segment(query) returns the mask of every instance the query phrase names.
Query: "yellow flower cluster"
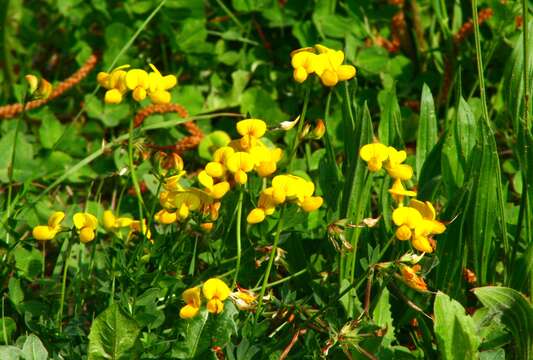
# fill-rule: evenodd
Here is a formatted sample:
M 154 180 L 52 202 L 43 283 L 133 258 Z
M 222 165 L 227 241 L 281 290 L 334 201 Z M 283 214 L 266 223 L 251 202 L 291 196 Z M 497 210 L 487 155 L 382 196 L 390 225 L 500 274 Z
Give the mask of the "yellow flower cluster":
M 86 243 L 95 239 L 95 232 L 98 225 L 98 220 L 92 214 L 86 213 L 76 213 L 73 217 L 73 222 L 82 243 Z M 55 212 L 49 217 L 47 225 L 39 225 L 33 228 L 32 233 L 33 237 L 37 240 L 44 241 L 48 241 L 54 239 L 58 232 L 62 230 L 61 223 L 65 217 L 65 213 L 60 211 Z
M 201 289 L 198 287 L 189 288 L 182 293 L 182 298 L 186 305 L 181 308 L 180 311 L 179 316 L 184 319 L 190 319 L 197 315 L 202 305 L 201 292 L 207 301 L 206 308 L 210 313 L 219 314 L 224 310 L 224 302 L 230 295 L 231 291 L 224 281 L 217 278 L 211 278 L 204 283 Z
M 318 209 L 322 205 L 323 201 L 322 197 L 313 195 L 315 188 L 313 183 L 295 175 L 277 175 L 272 180 L 272 185 L 261 192 L 258 202 L 257 207 L 250 212 L 247 217 L 247 222 L 251 224 L 261 223 L 267 215 L 272 215 L 275 211 L 276 206 L 288 202 L 296 203 L 300 207 L 307 212 L 311 212 Z
M 121 102 L 125 93 L 131 90 L 133 99 L 139 102 L 143 100 L 148 96 L 153 104 L 166 104 L 171 102 L 171 95 L 168 90 L 174 87 L 177 83 L 177 78 L 173 75 L 169 75 L 163 76 L 153 64 L 148 64 L 152 70 L 151 73 L 141 69 L 129 69 L 129 65 L 123 65 L 113 70 L 109 73 L 103 72 L 98 73 L 97 78 L 98 83 L 107 90 L 105 94 L 104 101 L 109 104 L 117 104 Z
M 129 218 L 121 217 L 117 218 L 110 210 L 106 210 L 103 215 L 103 224 L 106 231 L 115 233 L 122 228 L 130 228 L 129 236 L 134 232 L 140 232 L 142 227 L 146 236 L 150 239 L 151 235 L 145 223 L 141 226 L 140 221 Z M 74 226 L 81 242 L 86 243 L 93 241 L 95 239 L 98 226 L 98 219 L 92 214 L 85 212 L 77 212 L 72 218 Z M 62 229 L 61 223 L 65 217 L 65 213 L 60 211 L 56 211 L 49 217 L 47 225 L 38 225 L 32 229 L 32 235 L 36 240 L 45 241 L 52 240 Z
M 303 83 L 307 79 L 309 75 L 315 73 L 320 79 L 323 85 L 329 87 L 335 86 L 340 81 L 352 79 L 356 74 L 356 70 L 354 66 L 350 65 L 342 65 L 345 55 L 343 51 L 331 49 L 318 44 L 313 47 L 302 48 L 291 52 L 291 64 L 294 69 L 293 74 L 294 79 L 299 83 Z
M 404 197 L 413 197 L 417 195 L 415 191 L 406 189 L 401 181 L 411 180 L 413 174 L 413 170 L 411 166 L 403 163 L 406 159 L 407 155 L 403 149 L 399 151 L 392 147 L 379 143 L 365 144 L 360 150 L 359 154 L 362 159 L 367 162 L 369 171 L 376 172 L 384 168 L 387 172 L 395 181 L 388 191 L 399 206 L 393 211 L 392 218 L 394 224 L 399 227 L 396 230 L 396 237 L 400 240 L 411 240 L 412 246 L 419 251 L 431 253 L 435 249 L 436 245 L 432 237 L 434 235 L 443 233 L 446 228 L 444 224 L 436 220 L 436 212 L 433 206 L 429 201 L 423 202 L 415 199 L 411 199 L 408 206 L 404 206 Z
M 410 240 L 414 248 L 420 251 L 430 253 L 435 249 L 436 245 L 431 235 L 442 234 L 446 228 L 444 224 L 436 219 L 436 213 L 432 204 L 428 201 L 423 202 L 412 198 L 408 206 L 401 206 L 394 210 L 392 216 L 394 224 L 398 227 L 396 231 L 396 237 L 400 240 Z
M 218 217 L 218 210 L 220 206 L 220 200 L 236 184 L 245 185 L 248 180 L 248 174 L 253 171 L 262 177 L 267 177 L 273 174 L 277 169 L 277 164 L 282 156 L 282 150 L 278 148 L 270 148 L 262 139 L 268 127 L 264 121 L 257 119 L 246 119 L 238 122 L 236 128 L 241 137 L 231 141 L 214 152 L 212 161 L 206 164 L 203 170 L 198 173 L 197 180 L 203 189 L 190 188 L 184 189 L 179 182 L 185 173 L 183 169 L 183 162 L 175 161 L 177 174 L 169 177 L 165 180 L 164 189 L 160 195 L 160 203 L 163 209 L 156 214 L 155 220 L 162 224 L 170 224 L 174 222 L 187 219 L 191 211 L 201 212 L 205 215 L 209 215 L 211 221 L 215 221 Z M 213 224 L 205 223 L 200 226 L 209 231 Z

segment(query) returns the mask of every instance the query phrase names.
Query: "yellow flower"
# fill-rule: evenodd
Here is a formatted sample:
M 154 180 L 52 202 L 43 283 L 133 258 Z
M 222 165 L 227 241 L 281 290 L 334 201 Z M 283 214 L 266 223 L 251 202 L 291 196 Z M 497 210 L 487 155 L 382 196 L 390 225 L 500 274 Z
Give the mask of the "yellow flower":
M 416 290 L 421 291 L 427 291 L 427 285 L 423 279 L 423 278 L 416 274 L 421 270 L 420 265 L 415 265 L 412 267 L 406 266 L 408 265 L 401 264 L 400 269 L 404 282 L 410 287 Z
M 330 49 L 322 45 L 318 44 L 313 48 L 302 48 L 291 53 L 291 64 L 294 69 L 293 76 L 295 80 L 300 83 L 304 82 L 307 78 L 309 74 L 315 73 L 320 78 L 323 85 L 330 87 L 335 86 L 340 81 L 351 79 L 356 75 L 356 69 L 351 65 L 343 65 L 344 55 L 344 51 Z
M 61 229 L 61 225 L 60 225 L 63 220 L 65 216 L 64 212 L 58 211 L 55 212 L 49 217 L 47 225 L 39 225 L 33 228 L 32 233 L 33 237 L 37 240 L 45 241 L 46 240 L 52 240 Z
M 171 94 L 167 91 L 174 87 L 177 83 L 177 79 L 174 75 L 170 75 L 162 76 L 158 70 L 153 64 L 149 64 L 149 65 L 153 71 L 148 74 L 148 94 L 153 104 L 163 104 L 170 103 L 171 98 Z
M 378 171 L 383 167 L 383 162 L 387 159 L 389 155 L 388 148 L 384 145 L 380 143 L 374 143 L 370 144 L 367 144 L 360 148 L 359 154 L 362 159 L 367 162 L 369 171 L 374 172 Z
M 256 145 L 258 139 L 262 137 L 266 132 L 267 127 L 265 121 L 258 119 L 245 119 L 237 122 L 236 127 L 237 131 L 242 137 L 240 140 L 240 144 L 241 148 L 246 150 Z
M 182 220 L 186 219 L 189 215 L 191 211 L 196 211 L 200 209 L 204 204 L 210 202 L 208 195 L 204 193 L 199 190 L 193 189 L 189 189 L 186 191 L 177 193 L 174 199 L 175 203 L 175 207 L 177 210 L 178 219 Z
M 234 178 L 237 183 L 241 184 L 245 184 L 247 181 L 247 173 L 254 169 L 254 159 L 249 153 L 245 152 L 235 152 L 227 158 L 226 162 L 226 166 L 228 170 L 234 174 Z
M 169 211 L 165 209 L 162 209 L 154 215 L 154 220 L 159 223 L 162 224 L 166 225 L 171 224 L 177 221 L 177 216 L 176 212 Z
M 385 166 L 385 168 L 389 175 L 395 179 L 405 180 L 409 180 L 413 175 L 413 170 L 411 166 L 406 164 L 401 164 L 406 160 L 407 154 L 404 150 L 399 151 L 392 147 L 388 147 L 388 160 Z
M 206 189 L 207 194 L 216 199 L 220 199 L 228 192 L 230 188 L 230 184 L 226 181 L 222 181 L 215 184 L 213 177 L 209 176 L 207 171 L 205 170 L 198 173 L 198 180 Z
M 104 228 L 108 231 L 116 231 L 124 227 L 129 227 L 131 224 L 133 220 L 131 218 L 123 217 L 118 217 L 120 218 L 115 217 L 115 216 L 112 211 L 108 210 L 105 210 L 103 216 L 103 222 Z
M 131 230 L 127 237 L 129 237 L 133 231 L 134 232 L 140 233 L 142 232 L 145 237 L 150 240 L 151 238 L 151 232 L 147 225 L 146 220 L 147 219 L 143 219 L 142 226 L 140 220 L 133 220 L 130 226 Z
M 73 218 L 74 224 L 79 233 L 80 239 L 81 242 L 86 243 L 94 240 L 95 236 L 95 232 L 98 225 L 98 221 L 94 215 L 87 213 L 76 213 Z
M 182 294 L 182 298 L 186 304 L 180 310 L 179 316 L 183 319 L 188 319 L 192 318 L 198 314 L 201 305 L 200 290 L 199 286 L 185 290 Z
M 401 180 L 396 178 L 391 188 L 388 190 L 391 195 L 396 202 L 399 203 L 403 202 L 404 197 L 407 196 L 416 196 L 417 194 L 415 191 L 407 190 L 404 187 Z
M 431 236 L 436 234 L 440 234 L 444 232 L 446 228 L 444 224 L 436 220 L 436 213 L 432 204 L 428 201 L 424 202 L 414 199 L 412 199 L 409 206 L 417 210 L 421 215 L 423 219 L 418 224 L 415 228 L 414 235 L 412 241 L 413 247 L 420 251 L 432 253 L 436 245 Z
M 309 196 L 304 199 L 301 204 L 302 209 L 307 212 L 311 212 L 317 210 L 323 203 L 323 198 L 319 196 Z
M 28 91 L 30 95 L 31 95 L 33 99 L 46 99 L 51 95 L 52 91 L 52 86 L 46 79 L 38 77 L 34 75 L 26 75 L 25 78 L 28 84 Z
M 253 208 L 255 209 L 251 210 L 247 217 L 247 222 L 250 224 L 256 224 L 261 222 L 265 220 L 266 215 L 264 209 L 258 208 Z
M 259 145 L 254 147 L 249 150 L 250 155 L 254 158 L 255 163 L 254 168 L 257 174 L 262 177 L 266 177 L 272 175 L 277 169 L 277 163 L 282 158 L 283 151 L 279 148 L 270 149 L 265 146 Z
M 421 214 L 416 209 L 409 207 L 399 207 L 393 211 L 392 215 L 392 219 L 395 224 L 399 227 L 396 231 L 396 237 L 400 240 L 406 240 L 410 239 L 412 234 L 412 230 L 421 223 L 423 219 Z
M 132 94 L 133 98 L 137 101 L 141 101 L 145 99 L 149 88 L 149 76 L 147 72 L 143 70 L 139 69 L 132 69 L 127 72 L 124 79 L 127 88 L 133 91 Z
M 219 314 L 223 311 L 224 307 L 223 301 L 229 296 L 231 291 L 227 285 L 221 280 L 217 278 L 211 278 L 204 283 L 203 287 L 203 291 L 204 297 L 208 300 L 207 305 L 207 310 L 211 313 Z
M 123 94 L 127 91 L 127 87 L 125 82 L 126 72 L 124 69 L 129 67 L 129 65 L 123 65 L 110 72 L 112 73 L 101 72 L 97 74 L 97 80 L 99 84 L 103 87 L 107 89 L 104 99 L 105 103 L 112 104 L 117 104 L 121 102 L 123 98 Z

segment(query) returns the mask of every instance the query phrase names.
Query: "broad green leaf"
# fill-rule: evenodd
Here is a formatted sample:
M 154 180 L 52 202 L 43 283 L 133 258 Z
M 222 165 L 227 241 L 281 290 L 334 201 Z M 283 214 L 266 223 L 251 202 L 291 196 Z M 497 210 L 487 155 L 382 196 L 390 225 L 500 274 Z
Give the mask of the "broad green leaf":
M 35 334 L 30 334 L 26 339 L 23 345 L 22 352 L 22 357 L 26 360 L 48 360 L 48 352 L 44 346 L 39 338 Z
M 21 359 L 22 353 L 21 349 L 15 346 L 0 346 L 0 359 L 5 360 L 17 360 Z
M 93 321 L 89 335 L 88 360 L 112 359 L 117 360 L 135 359 L 139 357 L 140 353 L 138 344 L 140 329 L 136 322 L 120 308 L 119 304 L 115 303 L 110 306 Z
M 385 286 L 381 293 L 378 301 L 373 311 L 372 316 L 375 323 L 380 326 L 386 328 L 386 333 L 383 338 L 382 346 L 389 346 L 395 339 L 393 321 L 389 299 L 389 291 Z
M 39 136 L 41 144 L 44 148 L 51 149 L 54 145 L 61 137 L 64 131 L 63 125 L 59 121 L 52 113 L 47 113 L 46 116 L 42 117 L 42 123 L 39 129 Z
M 16 138 L 17 138 L 13 170 L 13 180 L 18 181 L 23 181 L 31 178 L 34 174 L 35 166 L 35 162 L 33 158 L 34 154 L 34 149 L 32 144 L 28 140 L 26 136 L 20 130 Z M 9 179 L 8 174 L 8 169 L 11 165 L 16 130 L 13 129 L 0 138 L 0 160 L 0 182 L 8 183 Z
M 0 318 L 0 343 L 4 343 L 5 345 L 5 341 L 7 338 L 8 344 L 11 340 L 13 335 L 16 330 L 16 324 L 13 318 L 9 317 L 5 316 L 7 317 Z
M 531 303 L 521 294 L 514 289 L 503 287 L 488 286 L 473 289 L 474 294 L 476 295 L 483 305 L 494 311 L 500 312 L 502 315 L 501 320 L 510 330 L 513 335 L 518 359 L 530 359 L 533 355 L 533 309 Z
M 259 11 L 275 6 L 280 6 L 272 0 L 232 0 L 231 2 L 236 11 L 242 12 L 246 12 Z
M 86 111 L 89 117 L 99 120 L 107 127 L 114 127 L 118 125 L 122 120 L 127 118 L 130 112 L 128 104 L 104 104 L 102 100 L 95 96 L 90 94 L 85 96 Z
M 207 31 L 205 27 L 205 19 L 201 18 L 188 18 L 183 22 L 181 30 L 176 35 L 175 41 L 181 50 L 187 53 L 201 52 L 204 47 L 205 41 L 207 37 Z
M 172 356 L 182 359 L 206 359 L 206 353 L 214 346 L 225 347 L 229 342 L 232 334 L 237 332 L 236 324 L 234 318 L 238 311 L 230 300 L 224 303 L 224 309 L 221 314 L 215 315 L 208 313 L 206 309 L 201 310 L 194 318 L 187 320 L 182 320 L 179 322 L 178 329 L 181 339 L 174 344 L 172 352 Z
M 421 175 L 420 175 L 426 159 L 437 143 L 438 137 L 437 118 L 436 118 L 434 102 L 430 88 L 424 83 L 422 92 L 420 109 L 420 113 L 417 136 L 416 151 L 416 173 L 419 180 Z
M 250 114 L 251 117 L 262 119 L 267 122 L 268 125 L 273 126 L 289 119 L 289 116 L 281 110 L 277 102 L 273 100 L 268 92 L 259 87 L 253 87 L 248 89 L 242 94 L 241 105 L 241 113 L 246 114 Z
M 466 315 L 465 310 L 461 304 L 454 300 L 449 298 L 446 294 L 438 291 L 434 305 L 434 313 L 435 317 L 434 328 L 437 340 L 438 350 L 443 360 L 455 360 L 474 359 L 478 357 L 478 352 L 479 340 L 476 334 L 475 325 L 473 319 Z
M 28 250 L 23 247 L 24 246 L 18 245 L 13 252 L 17 269 L 22 276 L 32 279 L 41 273 L 42 265 L 43 261 L 41 252 L 35 248 L 31 248 L 31 250 Z

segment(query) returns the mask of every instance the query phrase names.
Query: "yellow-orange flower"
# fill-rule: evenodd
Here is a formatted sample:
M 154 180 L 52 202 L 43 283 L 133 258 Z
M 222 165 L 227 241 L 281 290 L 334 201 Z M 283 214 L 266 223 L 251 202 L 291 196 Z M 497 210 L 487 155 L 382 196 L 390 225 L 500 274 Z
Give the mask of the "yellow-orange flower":
M 373 143 L 371 144 L 367 144 L 360 148 L 359 154 L 362 160 L 367 161 L 369 171 L 374 172 L 379 171 L 382 167 L 384 161 L 388 159 L 389 154 L 387 146 L 380 143 Z
M 418 291 L 427 291 L 427 285 L 423 279 L 417 274 L 421 269 L 419 265 L 415 265 L 412 267 L 406 266 L 408 265 L 401 264 L 400 269 L 404 282 L 410 287 Z
M 205 298 L 208 300 L 207 305 L 207 310 L 211 313 L 219 314 L 223 311 L 224 307 L 223 301 L 229 296 L 231 292 L 229 288 L 226 283 L 221 280 L 217 278 L 211 278 L 204 283 L 202 290 Z
M 55 212 L 49 217 L 47 225 L 39 225 L 33 228 L 32 233 L 33 237 L 37 240 L 45 241 L 53 239 L 61 229 L 61 225 L 60 225 L 63 220 L 65 216 L 64 212 L 60 211 Z
M 113 232 L 118 230 L 121 228 L 128 227 L 132 224 L 133 219 L 126 217 L 118 217 L 118 218 L 114 215 L 112 211 L 108 210 L 105 210 L 103 216 L 103 222 L 104 228 L 108 231 L 113 231 Z
M 398 203 L 402 203 L 404 199 L 405 196 L 415 196 L 418 194 L 414 191 L 405 189 L 401 181 L 398 177 L 394 182 L 391 188 L 388 190 L 391 195 L 396 202 Z
M 182 298 L 186 304 L 180 309 L 179 316 L 183 319 L 188 319 L 192 318 L 198 314 L 201 305 L 200 290 L 199 286 L 185 290 L 182 294 Z
M 98 225 L 98 221 L 94 215 L 87 213 L 76 213 L 73 217 L 73 221 L 75 226 L 78 231 L 81 242 L 86 243 L 94 240 L 95 236 L 95 232 Z

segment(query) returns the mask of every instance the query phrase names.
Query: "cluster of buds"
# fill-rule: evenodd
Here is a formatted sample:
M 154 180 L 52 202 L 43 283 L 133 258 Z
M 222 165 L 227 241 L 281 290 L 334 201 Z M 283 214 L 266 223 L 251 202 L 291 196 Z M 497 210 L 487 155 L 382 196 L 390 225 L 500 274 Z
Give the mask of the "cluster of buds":
M 342 65 L 345 55 L 342 50 L 334 50 L 318 44 L 313 47 L 302 48 L 291 52 L 291 64 L 294 69 L 293 76 L 296 82 L 302 83 L 307 79 L 310 74 L 316 74 L 320 79 L 323 85 L 329 87 L 335 86 L 340 81 L 352 79 L 356 74 L 356 70 L 354 66 L 350 65 Z
M 163 76 L 153 64 L 149 64 L 152 70 L 151 73 L 141 69 L 129 69 L 129 65 L 123 65 L 113 70 L 109 73 L 103 72 L 98 73 L 97 78 L 98 83 L 103 87 L 107 89 L 104 100 L 107 104 L 117 104 L 122 102 L 124 94 L 131 90 L 133 99 L 139 102 L 149 97 L 152 103 L 157 104 L 168 104 L 171 100 L 171 95 L 168 90 L 174 87 L 177 83 L 177 78 L 173 75 L 169 75 Z
M 314 183 L 306 180 L 298 176 L 292 175 L 277 175 L 272 180 L 271 186 L 263 190 L 260 195 L 257 206 L 247 215 L 247 223 L 254 224 L 264 221 L 267 215 L 272 215 L 275 211 L 276 207 L 285 203 L 294 203 L 307 212 L 311 212 L 316 210 L 322 205 L 323 201 L 322 197 L 318 196 L 313 196 L 315 188 Z
M 409 181 L 413 175 L 413 170 L 411 166 L 403 163 L 406 159 L 407 155 L 404 150 L 399 151 L 392 147 L 377 142 L 365 145 L 360 150 L 360 157 L 367 162 L 369 171 L 376 172 L 384 168 L 387 172 L 394 180 L 393 184 L 389 192 L 397 204 L 397 208 L 393 211 L 392 218 L 394 224 L 399 227 L 396 230 L 396 237 L 400 240 L 410 240 L 414 248 L 420 251 L 431 253 L 437 245 L 431 236 L 443 233 L 446 228 L 444 224 L 436 220 L 436 212 L 434 206 L 428 201 L 423 202 L 412 198 L 406 207 L 404 201 L 406 197 L 414 197 L 418 194 L 415 191 L 406 189 L 401 181 Z

